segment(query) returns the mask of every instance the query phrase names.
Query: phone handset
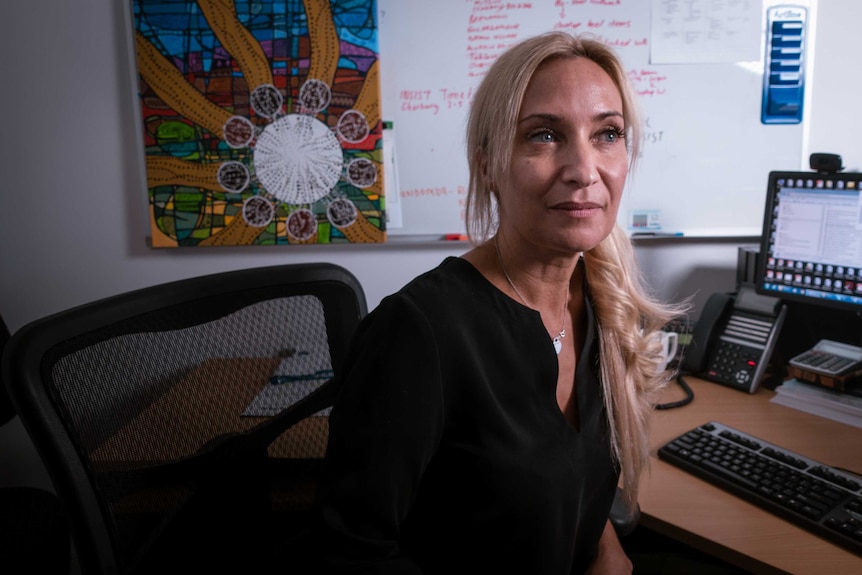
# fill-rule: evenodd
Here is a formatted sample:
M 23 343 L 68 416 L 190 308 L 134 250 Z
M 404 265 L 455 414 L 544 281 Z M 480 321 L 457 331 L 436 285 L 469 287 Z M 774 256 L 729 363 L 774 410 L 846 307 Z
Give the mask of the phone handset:
M 700 374 L 706 367 L 708 348 L 721 320 L 725 319 L 731 307 L 734 298 L 729 294 L 716 292 L 709 297 L 702 310 L 700 316 L 693 329 L 690 343 L 686 348 L 682 364 L 682 371 L 689 374 Z

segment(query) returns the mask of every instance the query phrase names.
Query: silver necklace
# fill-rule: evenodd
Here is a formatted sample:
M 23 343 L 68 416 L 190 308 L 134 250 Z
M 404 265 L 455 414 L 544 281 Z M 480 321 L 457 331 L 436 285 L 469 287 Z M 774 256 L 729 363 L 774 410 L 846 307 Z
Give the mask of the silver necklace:
M 555 351 L 558 356 L 561 353 L 562 345 L 561 339 L 566 336 L 565 323 L 565 313 L 568 306 L 569 294 L 568 290 L 561 314 L 561 318 L 560 322 L 562 326 L 557 336 L 552 338 Z M 494 238 L 495 249 L 501 269 L 509 284 L 524 305 L 529 308 L 534 308 L 528 304 L 523 296 L 513 282 L 506 269 L 502 259 L 497 238 Z

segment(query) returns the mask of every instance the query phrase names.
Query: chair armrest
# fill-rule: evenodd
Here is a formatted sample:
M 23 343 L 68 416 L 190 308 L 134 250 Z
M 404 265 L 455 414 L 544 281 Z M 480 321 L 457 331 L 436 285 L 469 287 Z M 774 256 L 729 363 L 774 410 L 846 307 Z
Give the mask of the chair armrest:
M 638 525 L 640 517 L 640 509 L 636 501 L 633 509 L 629 509 L 625 502 L 623 493 L 621 489 L 617 487 L 609 518 L 615 529 L 617 536 L 621 539 L 632 532 Z

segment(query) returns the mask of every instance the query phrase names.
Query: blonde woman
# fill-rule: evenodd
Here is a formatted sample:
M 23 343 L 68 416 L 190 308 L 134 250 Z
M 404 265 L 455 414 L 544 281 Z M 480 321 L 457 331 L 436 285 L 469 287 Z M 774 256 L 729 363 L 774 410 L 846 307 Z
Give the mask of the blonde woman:
M 632 568 L 607 518 L 620 478 L 633 504 L 648 457 L 648 419 L 658 391 L 667 383 L 656 334 L 680 309 L 656 302 L 642 284 L 630 242 L 616 224 L 621 195 L 637 150 L 639 129 L 637 109 L 621 63 L 609 48 L 594 40 L 557 32 L 526 39 L 499 57 L 478 88 L 471 109 L 467 137 L 470 180 L 466 224 L 473 248 L 461 257 L 451 257 L 383 301 L 362 323 L 348 362 L 342 390 L 330 418 L 330 440 L 319 492 L 319 531 L 323 560 L 329 572 L 397 573 L 517 573 L 549 575 L 577 573 L 630 573 Z

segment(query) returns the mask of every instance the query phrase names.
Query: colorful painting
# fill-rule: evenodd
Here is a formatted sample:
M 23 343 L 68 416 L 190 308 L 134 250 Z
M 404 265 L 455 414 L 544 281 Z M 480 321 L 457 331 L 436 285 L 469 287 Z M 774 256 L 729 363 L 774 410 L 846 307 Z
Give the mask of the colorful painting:
M 133 0 L 135 37 L 153 247 L 366 243 L 385 241 L 382 135 L 376 0 Z

